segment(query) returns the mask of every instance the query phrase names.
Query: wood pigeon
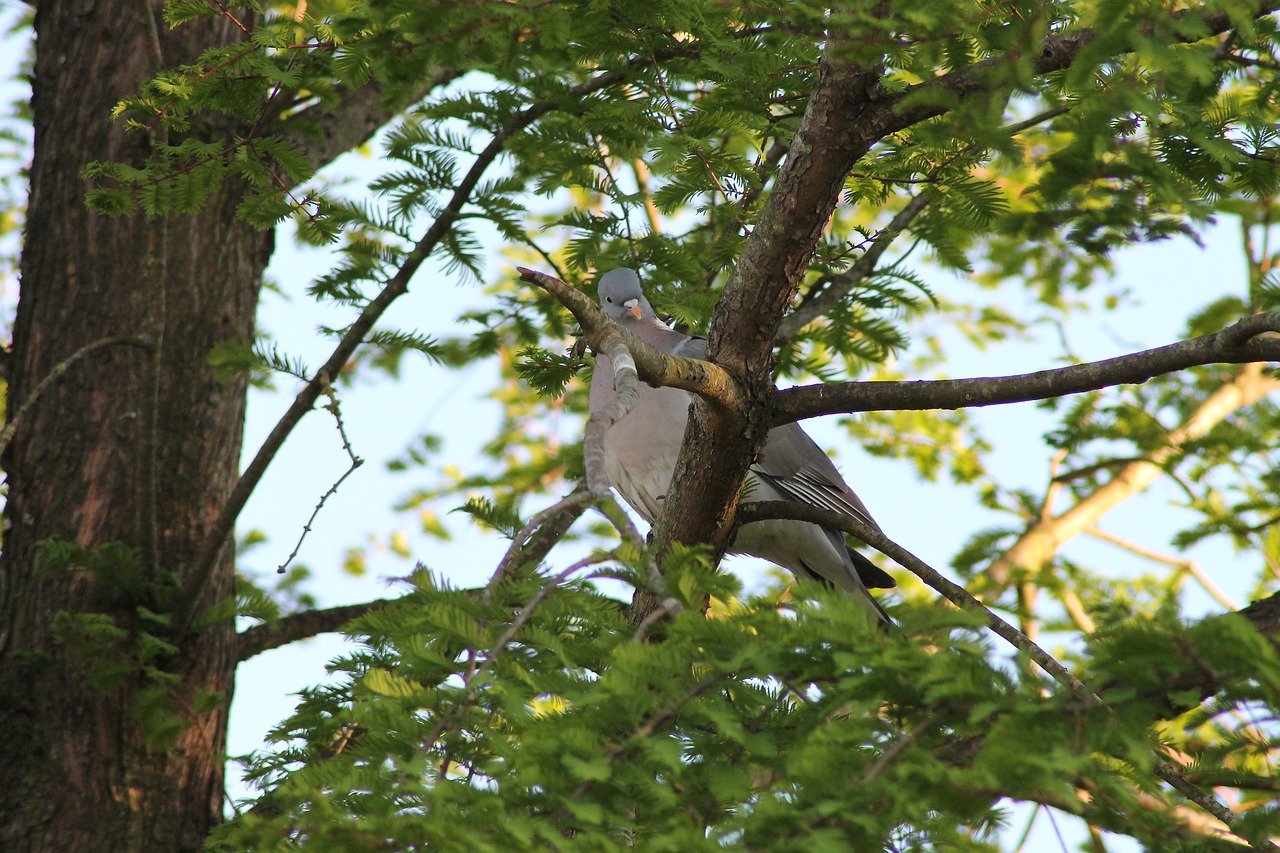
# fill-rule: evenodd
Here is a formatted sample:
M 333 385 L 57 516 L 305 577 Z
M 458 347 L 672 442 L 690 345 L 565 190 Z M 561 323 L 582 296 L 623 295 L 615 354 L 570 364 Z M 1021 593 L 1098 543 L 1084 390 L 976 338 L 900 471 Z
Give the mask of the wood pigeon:
M 610 484 L 649 523 L 653 525 L 670 484 L 685 431 L 692 394 L 679 389 L 642 384 L 635 407 L 606 431 L 604 439 L 605 465 Z M 795 520 L 765 520 L 742 526 L 728 551 L 756 556 L 789 570 L 798 578 L 810 578 L 839 587 L 866 605 L 880 624 L 893 624 L 867 588 L 894 588 L 894 579 L 846 544 L 841 531 Z M 749 470 L 743 502 L 782 500 L 815 506 L 852 516 L 879 530 L 862 501 L 845 482 L 829 458 L 797 423 L 772 428 L 762 453 Z M 693 358 L 706 358 L 706 338 L 687 336 L 661 323 L 643 293 L 637 271 L 620 267 L 601 276 L 598 288 L 600 305 L 606 314 L 642 341 L 668 354 Z M 612 364 L 606 355 L 599 354 L 590 389 L 590 411 L 594 413 L 608 407 L 615 398 Z

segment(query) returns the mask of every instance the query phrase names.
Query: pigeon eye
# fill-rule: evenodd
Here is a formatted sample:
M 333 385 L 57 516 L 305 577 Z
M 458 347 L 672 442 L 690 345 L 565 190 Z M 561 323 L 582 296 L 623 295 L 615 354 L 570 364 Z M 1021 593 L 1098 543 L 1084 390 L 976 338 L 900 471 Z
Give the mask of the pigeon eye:
M 606 302 L 612 304 L 613 300 L 609 297 L 606 297 Z

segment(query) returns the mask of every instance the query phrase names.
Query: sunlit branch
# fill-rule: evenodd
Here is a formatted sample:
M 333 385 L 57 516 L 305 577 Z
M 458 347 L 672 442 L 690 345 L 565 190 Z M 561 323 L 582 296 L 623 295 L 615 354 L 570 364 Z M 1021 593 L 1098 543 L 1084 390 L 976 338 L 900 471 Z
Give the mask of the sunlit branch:
M 728 408 L 742 406 L 744 397 L 736 381 L 723 368 L 704 360 L 668 355 L 644 343 L 611 321 L 590 297 L 556 278 L 527 268 L 517 267 L 522 279 L 546 290 L 572 313 L 582 327 L 587 341 L 595 350 L 611 349 L 615 352 L 625 351 L 634 361 L 634 372 L 649 385 L 679 388 L 692 392 Z M 615 363 L 615 378 L 624 369 Z
M 651 234 L 663 234 L 663 225 L 660 212 L 653 195 L 650 184 L 651 173 L 643 158 L 635 158 L 630 162 L 637 185 L 638 190 L 642 196 L 644 209 L 650 226 Z
M 1203 570 L 1196 561 L 1180 559 L 1169 555 L 1161 554 L 1136 543 L 1094 526 L 1084 530 L 1085 534 L 1117 546 L 1138 556 L 1173 568 L 1191 575 L 1208 594 L 1230 611 L 1240 610 L 1240 606 L 1219 586 Z
M 1054 518 L 1033 522 L 1004 553 L 994 560 L 985 573 L 984 597 L 998 595 L 1015 574 L 1015 568 L 1037 572 L 1064 543 L 1097 522 L 1100 517 L 1152 483 L 1188 442 L 1202 436 L 1232 413 L 1257 401 L 1280 388 L 1280 380 L 1264 375 L 1259 364 L 1249 364 L 1237 370 L 1235 375 L 1211 394 L 1179 426 L 1166 433 L 1163 446 L 1144 459 L 1126 465 L 1115 471 L 1111 478 Z

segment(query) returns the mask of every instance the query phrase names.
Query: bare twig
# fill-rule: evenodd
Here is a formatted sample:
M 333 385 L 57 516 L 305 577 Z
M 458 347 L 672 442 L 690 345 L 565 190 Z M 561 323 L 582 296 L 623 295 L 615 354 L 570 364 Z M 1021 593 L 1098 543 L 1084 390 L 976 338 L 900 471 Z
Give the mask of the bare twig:
M 758 158 L 755 168 L 755 172 L 758 180 L 757 184 L 748 186 L 739 203 L 740 209 L 744 215 L 749 212 L 759 198 L 770 179 L 788 150 L 786 145 L 776 140 Z M 740 218 L 736 225 L 740 228 L 744 222 Z
M 1149 461 L 1146 456 L 1129 456 L 1104 459 L 1060 474 L 1055 474 L 1051 487 L 1063 485 L 1092 476 L 1101 471 L 1114 470 L 1136 462 Z
M 1044 520 L 1052 517 L 1052 509 L 1057 497 L 1062 489 L 1063 483 L 1059 475 L 1059 469 L 1068 454 L 1067 448 L 1060 448 L 1055 451 L 1050 460 L 1049 483 L 1039 514 L 1040 519 Z
M 661 65 L 654 56 L 653 68 L 655 72 L 655 76 L 664 96 L 668 110 L 677 131 L 681 136 L 685 136 L 686 132 L 666 81 Z M 728 198 L 729 194 L 722 184 L 720 179 L 710 164 L 703 149 L 700 145 L 695 145 L 694 150 L 705 171 L 721 194 Z M 636 35 L 645 41 L 643 31 L 636 30 Z
M 868 134 L 876 134 L 878 138 L 897 132 L 926 119 L 941 115 L 950 109 L 945 98 L 938 97 L 942 92 L 963 98 L 985 92 L 991 74 L 1007 67 L 1010 59 L 1002 55 L 989 58 L 907 87 L 894 95 L 876 100 L 872 109 L 864 111 L 861 117 Z M 1036 47 L 1031 71 L 1038 76 L 1068 69 L 1084 50 L 1098 40 L 1100 34 L 1095 29 L 1081 28 L 1052 33 Z M 1234 12 L 1206 11 L 1199 5 L 1174 12 L 1169 15 L 1171 38 L 1183 43 L 1194 41 L 1231 30 L 1235 25 Z M 1276 0 L 1256 0 L 1248 14 L 1261 17 L 1276 11 L 1280 4 Z
M 778 344 L 785 343 L 843 299 L 850 291 L 873 274 L 881 258 L 894 241 L 928 205 L 931 197 L 926 187 L 914 196 L 871 241 L 871 245 L 849 270 L 831 279 L 826 289 L 801 304 L 782 321 L 775 339 Z M 1002 133 L 1012 136 L 1070 111 L 1070 107 L 1058 106 L 1044 111 L 1023 121 L 1005 127 Z M 968 156 L 978 152 L 981 146 L 970 145 L 938 167 L 933 174 L 959 157 Z M 916 181 L 902 181 L 901 183 L 934 184 L 938 178 L 930 176 Z
M 296 557 L 306 538 L 311 531 L 313 523 L 328 499 L 334 495 L 349 476 L 364 464 L 364 460 L 355 454 L 347 435 L 341 413 L 339 400 L 329 381 L 329 377 L 322 371 L 318 377 L 322 385 L 322 392 L 330 401 L 323 407 L 333 415 L 344 449 L 350 461 L 349 467 L 320 498 L 304 527 L 292 551 L 277 569 L 277 573 L 283 574 Z
M 298 554 L 302 545 L 312 529 L 312 525 L 328 499 L 336 493 L 345 481 L 362 465 L 364 460 L 356 458 L 348 468 L 330 487 L 320 498 L 304 526 L 294 547 L 286 559 L 276 569 L 277 574 L 283 574 Z

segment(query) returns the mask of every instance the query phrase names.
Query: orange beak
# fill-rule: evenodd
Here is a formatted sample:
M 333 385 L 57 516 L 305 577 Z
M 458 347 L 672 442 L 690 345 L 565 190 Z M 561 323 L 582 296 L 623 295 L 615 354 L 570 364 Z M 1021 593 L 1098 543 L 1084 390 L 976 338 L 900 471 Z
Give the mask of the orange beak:
M 640 319 L 642 315 L 642 311 L 637 300 L 633 299 L 623 303 L 623 307 L 636 319 Z

